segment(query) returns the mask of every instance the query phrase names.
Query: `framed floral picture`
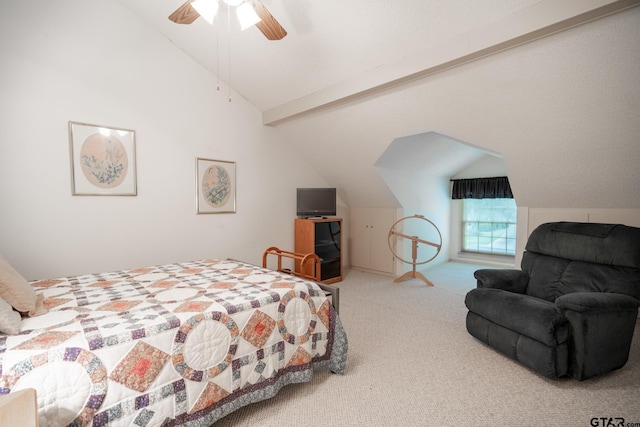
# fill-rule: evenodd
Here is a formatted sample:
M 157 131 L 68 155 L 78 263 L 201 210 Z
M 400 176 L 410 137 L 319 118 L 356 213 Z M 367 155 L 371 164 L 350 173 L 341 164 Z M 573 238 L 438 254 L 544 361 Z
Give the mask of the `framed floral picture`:
M 133 196 L 137 195 L 136 174 L 135 130 L 110 127 L 70 121 L 69 126 L 70 154 L 72 195 L 94 195 Z
M 236 213 L 236 166 L 235 162 L 208 159 L 200 158 L 196 158 L 196 214 L 228 213 Z

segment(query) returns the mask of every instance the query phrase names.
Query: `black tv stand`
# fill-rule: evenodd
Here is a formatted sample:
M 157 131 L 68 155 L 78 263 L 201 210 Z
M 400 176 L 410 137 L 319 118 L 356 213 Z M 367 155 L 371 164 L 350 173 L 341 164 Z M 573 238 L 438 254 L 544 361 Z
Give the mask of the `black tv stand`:
M 299 218 L 295 220 L 295 252 L 303 254 L 315 253 L 320 259 L 320 281 L 323 283 L 333 283 L 342 280 L 341 251 L 342 242 L 341 239 L 341 229 L 342 219 L 334 217 L 323 217 L 319 218 Z M 306 271 L 313 266 L 301 266 L 299 261 L 295 263 L 295 272 L 307 275 L 312 274 L 312 271 Z

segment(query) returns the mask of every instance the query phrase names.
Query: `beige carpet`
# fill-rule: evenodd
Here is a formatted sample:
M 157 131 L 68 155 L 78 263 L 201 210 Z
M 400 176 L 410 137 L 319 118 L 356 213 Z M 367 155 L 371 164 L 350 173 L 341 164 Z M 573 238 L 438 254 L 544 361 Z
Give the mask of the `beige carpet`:
M 296 426 L 300 425 L 341 426 L 591 426 L 591 418 L 623 417 L 626 423 L 640 423 L 640 327 L 636 328 L 629 361 L 624 368 L 604 376 L 580 382 L 571 379 L 549 380 L 523 367 L 482 344 L 466 332 L 464 294 L 476 285 L 472 275 L 477 266 L 455 263 L 448 263 L 423 272 L 437 286 L 430 288 L 415 278 L 395 285 L 391 278 L 351 269 L 339 285 L 341 290 L 340 315 L 349 339 L 349 357 L 345 376 L 318 371 L 310 383 L 286 386 L 272 399 L 242 408 L 219 421 L 215 426 Z

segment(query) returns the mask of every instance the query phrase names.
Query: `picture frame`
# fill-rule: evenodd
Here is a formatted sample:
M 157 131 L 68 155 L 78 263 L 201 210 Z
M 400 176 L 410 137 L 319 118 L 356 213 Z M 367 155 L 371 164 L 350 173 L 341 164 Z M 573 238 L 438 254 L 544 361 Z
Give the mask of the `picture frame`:
M 71 184 L 72 196 L 137 196 L 136 147 L 135 130 L 78 122 L 68 121 L 70 152 Z
M 202 158 L 197 157 L 196 160 L 196 214 L 203 214 L 236 213 L 236 163 L 231 161 L 218 160 Z

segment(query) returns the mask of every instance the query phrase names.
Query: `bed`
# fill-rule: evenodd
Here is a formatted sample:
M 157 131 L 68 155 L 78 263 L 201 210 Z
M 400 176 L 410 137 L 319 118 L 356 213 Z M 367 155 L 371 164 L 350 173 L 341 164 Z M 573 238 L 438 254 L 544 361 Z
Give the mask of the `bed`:
M 42 294 L 46 314 L 21 319 L 19 332 L 14 335 L 0 334 L 0 395 L 30 388 L 36 389 L 40 426 L 208 426 L 238 408 L 274 396 L 285 384 L 309 381 L 315 369 L 327 369 L 335 373 L 344 373 L 347 356 L 347 338 L 336 311 L 327 295 L 315 282 L 278 271 L 233 260 L 202 260 L 97 274 L 30 282 L 36 293 Z

